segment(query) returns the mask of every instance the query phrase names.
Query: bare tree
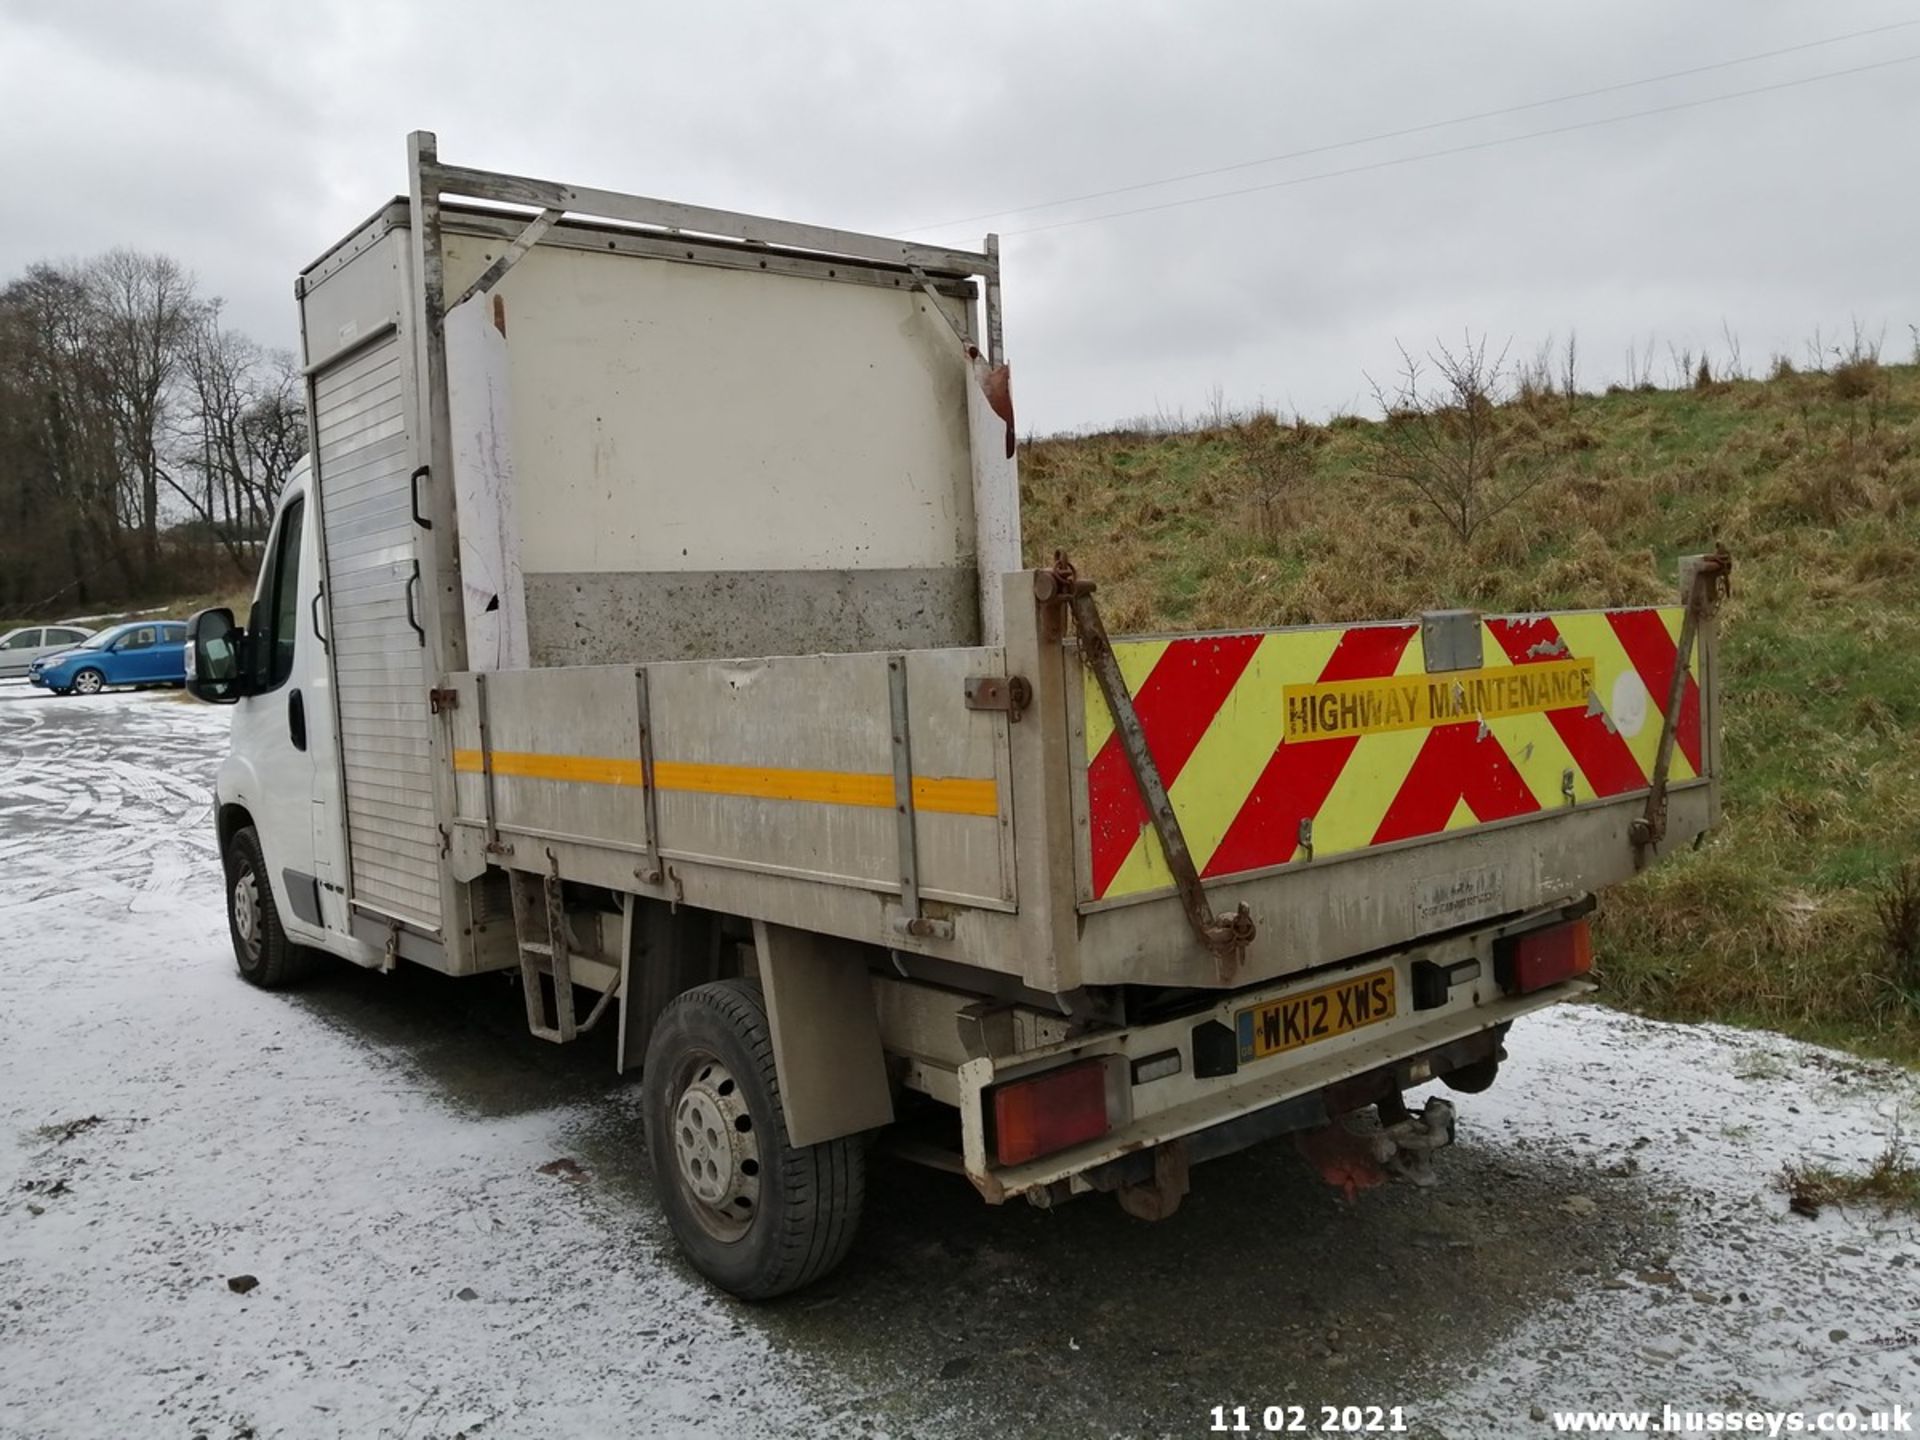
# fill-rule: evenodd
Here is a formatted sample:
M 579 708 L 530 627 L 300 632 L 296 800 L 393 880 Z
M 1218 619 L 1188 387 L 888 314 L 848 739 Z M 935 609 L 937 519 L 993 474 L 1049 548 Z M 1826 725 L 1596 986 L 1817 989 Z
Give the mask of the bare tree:
M 162 449 L 169 400 L 186 343 L 201 308 L 191 275 L 169 257 L 121 249 L 110 252 L 86 268 L 85 281 L 92 304 L 92 342 L 119 434 L 128 491 L 126 509 L 137 524 L 142 579 L 151 584 L 158 572 Z
M 1547 455 L 1498 409 L 1512 386 L 1505 350 L 1489 359 L 1487 339 L 1467 337 L 1457 352 L 1438 342 L 1422 364 L 1401 346 L 1402 367 L 1392 392 L 1374 382 L 1374 396 L 1387 418 L 1375 431 L 1373 469 L 1380 478 L 1408 487 L 1427 500 L 1464 544 L 1485 524 L 1539 485 L 1547 474 Z M 1424 377 L 1431 366 L 1431 383 Z
M 162 477 L 241 572 L 250 572 L 279 494 L 306 443 L 306 427 L 297 369 L 290 353 L 268 350 L 221 323 L 219 301 L 199 308 L 180 354 L 180 393 L 170 447 L 175 467 L 163 470 Z
M 119 576 L 103 583 L 124 585 L 133 578 L 133 560 L 126 534 L 120 439 L 109 380 L 97 350 L 94 303 L 84 276 L 73 269 L 38 265 L 0 294 L 0 384 L 8 394 L 9 429 L 3 476 L 22 515 L 31 514 L 64 554 L 69 582 L 63 588 L 84 595 L 109 564 Z
M 1248 506 L 1250 525 L 1258 539 L 1269 548 L 1277 546 L 1292 516 L 1294 505 L 1312 474 L 1314 463 L 1314 429 L 1298 416 L 1286 424 L 1270 412 L 1261 411 L 1240 424 L 1234 433 L 1242 492 Z

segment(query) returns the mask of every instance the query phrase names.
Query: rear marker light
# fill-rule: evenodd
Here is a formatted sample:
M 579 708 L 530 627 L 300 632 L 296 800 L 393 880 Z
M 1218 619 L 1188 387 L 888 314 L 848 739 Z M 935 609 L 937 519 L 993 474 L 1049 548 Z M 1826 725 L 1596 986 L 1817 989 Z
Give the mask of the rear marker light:
M 1105 1135 L 1110 1128 L 1107 1106 L 1106 1065 L 1099 1059 L 1077 1062 L 992 1088 L 991 1109 L 995 1152 L 1000 1165 L 1016 1165 Z
M 1512 993 L 1525 994 L 1589 973 L 1592 965 L 1591 934 L 1585 918 L 1502 940 L 1496 959 L 1497 976 L 1503 988 Z

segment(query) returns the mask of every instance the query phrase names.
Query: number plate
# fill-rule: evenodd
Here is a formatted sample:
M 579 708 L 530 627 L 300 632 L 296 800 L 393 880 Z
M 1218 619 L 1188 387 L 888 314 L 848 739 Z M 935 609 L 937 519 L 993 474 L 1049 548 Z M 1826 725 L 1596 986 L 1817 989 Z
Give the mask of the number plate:
M 1359 975 L 1316 990 L 1288 996 L 1237 1012 L 1236 1018 L 1239 1058 L 1244 1064 L 1391 1019 L 1396 1011 L 1395 971 L 1391 967 Z

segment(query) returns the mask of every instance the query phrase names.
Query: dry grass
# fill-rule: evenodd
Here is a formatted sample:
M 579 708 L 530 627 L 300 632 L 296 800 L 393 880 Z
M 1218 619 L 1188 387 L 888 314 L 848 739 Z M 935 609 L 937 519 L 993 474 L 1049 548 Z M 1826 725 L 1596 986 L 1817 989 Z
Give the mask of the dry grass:
M 1604 976 L 1615 999 L 1651 1013 L 1759 1024 L 1911 1061 L 1920 1058 L 1920 989 L 1887 949 L 1875 900 L 1901 866 L 1920 857 L 1920 366 L 1853 365 L 1862 357 L 1841 354 L 1827 373 L 1778 366 L 1775 380 L 1720 378 L 1681 389 L 1570 397 L 1540 388 L 1501 417 L 1554 459 L 1541 485 L 1462 543 L 1418 496 L 1376 478 L 1377 425 L 1353 417 L 1297 428 L 1259 417 L 1161 435 L 1144 430 L 1032 442 L 1024 452 L 1022 482 L 1029 561 L 1043 564 L 1060 546 L 1097 582 L 1115 631 L 1226 629 L 1385 618 L 1453 604 L 1495 611 L 1648 603 L 1672 596 L 1676 557 L 1725 543 L 1736 557 L 1735 594 L 1722 615 L 1726 820 L 1707 845 L 1622 888 L 1603 906 Z M 1245 458 L 1249 430 L 1281 430 L 1310 462 L 1289 473 L 1277 525 L 1250 522 Z
M 1845 1208 L 1852 1206 L 1877 1208 L 1884 1216 L 1903 1211 L 1920 1215 L 1920 1164 L 1915 1163 L 1896 1130 L 1883 1151 L 1865 1171 L 1842 1171 L 1820 1165 L 1790 1165 L 1781 1173 L 1779 1185 L 1788 1195 L 1790 1208 L 1810 1218 L 1829 1205 Z

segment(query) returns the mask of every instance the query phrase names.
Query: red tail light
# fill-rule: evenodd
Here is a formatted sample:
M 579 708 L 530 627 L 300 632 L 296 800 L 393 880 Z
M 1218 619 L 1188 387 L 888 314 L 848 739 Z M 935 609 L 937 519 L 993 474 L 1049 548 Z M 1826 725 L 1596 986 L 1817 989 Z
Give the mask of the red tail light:
M 991 1096 L 995 1151 L 1000 1165 L 1015 1165 L 1105 1135 L 1110 1127 L 1107 1106 L 1106 1066 L 1098 1059 L 1078 1062 L 992 1088 Z
M 1510 992 L 1524 994 L 1586 974 L 1592 969 L 1591 937 L 1587 921 L 1582 919 L 1534 931 L 1503 941 L 1496 961 L 1498 980 Z

